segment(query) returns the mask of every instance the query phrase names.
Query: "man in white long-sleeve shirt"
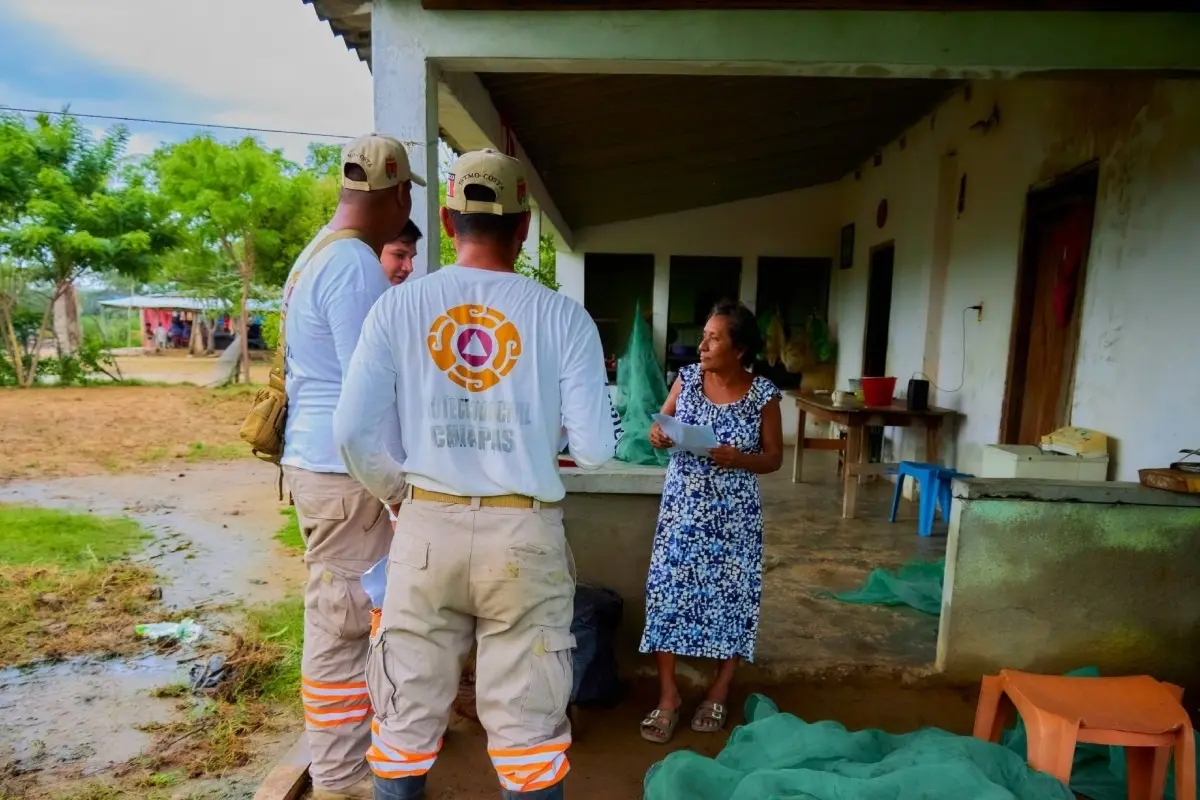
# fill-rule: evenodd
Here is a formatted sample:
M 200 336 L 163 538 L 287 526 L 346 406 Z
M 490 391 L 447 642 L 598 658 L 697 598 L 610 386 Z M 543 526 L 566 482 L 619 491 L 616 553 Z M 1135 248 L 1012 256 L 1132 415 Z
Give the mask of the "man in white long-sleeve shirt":
M 390 286 L 390 277 L 380 263 L 379 253 L 405 230 L 411 208 L 410 183 L 422 181 L 411 173 L 403 145 L 388 136 L 369 135 L 348 144 L 343 153 L 343 186 L 336 215 L 299 257 L 286 284 L 283 302 L 288 407 L 282 463 L 305 541 L 309 575 L 305 600 L 305 623 L 301 689 L 312 761 L 310 771 L 317 800 L 362 800 L 373 795 L 373 781 L 364 759 L 370 742 L 370 706 L 364 674 L 372 607 L 359 581 L 360 575 L 387 552 L 391 538 L 391 524 L 382 504 L 348 475 L 333 438 L 333 414 L 350 360 L 370 307 Z M 383 445 L 400 451 L 396 422 L 376 430 Z
M 565 493 L 556 462 L 563 434 L 578 465 L 596 468 L 611 458 L 621 431 L 608 394 L 603 353 L 596 327 L 581 305 L 514 272 L 515 259 L 528 232 L 529 216 L 523 168 L 517 160 L 489 150 L 465 154 L 452 167 L 441 221 L 457 250 L 457 264 L 416 282 L 393 288 L 371 310 L 355 353 L 334 420 L 335 434 L 349 472 L 398 513 L 380 629 L 368 658 L 367 677 L 375 718 L 368 760 L 376 775 L 376 800 L 414 800 L 423 797 L 425 776 L 438 754 L 465 655 L 477 644 L 477 706 L 505 798 L 561 799 L 571 733 L 565 712 L 570 692 L 574 572 L 558 505 Z M 403 458 L 386 448 L 378 433 L 399 419 Z

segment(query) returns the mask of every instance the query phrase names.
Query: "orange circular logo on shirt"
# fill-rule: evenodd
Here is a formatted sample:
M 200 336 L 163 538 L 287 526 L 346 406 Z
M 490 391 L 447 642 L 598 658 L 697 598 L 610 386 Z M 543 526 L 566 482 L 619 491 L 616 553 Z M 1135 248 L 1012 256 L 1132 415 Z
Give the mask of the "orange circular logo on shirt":
M 495 386 L 513 370 L 522 352 L 521 338 L 515 325 L 500 312 L 489 307 L 468 304 L 449 309 L 434 322 L 427 338 L 427 348 L 435 364 L 453 382 L 471 392 L 483 392 Z

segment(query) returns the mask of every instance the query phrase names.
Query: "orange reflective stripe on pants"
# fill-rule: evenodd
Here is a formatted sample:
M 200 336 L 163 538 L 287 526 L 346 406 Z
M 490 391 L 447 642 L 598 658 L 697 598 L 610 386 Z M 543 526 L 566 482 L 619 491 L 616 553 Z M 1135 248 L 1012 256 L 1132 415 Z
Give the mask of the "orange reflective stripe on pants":
M 371 746 L 367 754 L 367 761 L 373 773 L 380 778 L 391 779 L 424 775 L 431 769 L 441 748 L 441 740 L 434 752 L 424 754 L 405 752 L 391 747 L 381 740 L 378 722 L 373 720 L 371 728 Z
M 488 750 L 503 789 L 516 792 L 531 792 L 547 788 L 563 780 L 571 767 L 565 753 L 570 741 L 566 743 L 527 748 L 496 750 Z
M 535 510 L 409 501 L 401 505 L 388 563 L 388 582 L 380 626 L 367 660 L 366 679 L 375 708 L 374 741 L 369 760 L 375 775 L 386 778 L 423 774 L 432 763 L 449 718 L 463 661 L 474 644 L 477 648 L 476 689 L 479 720 L 488 734 L 488 748 L 499 782 L 506 791 L 534 792 L 558 784 L 569 771 L 570 724 L 566 714 L 572 683 L 570 626 L 573 612 L 574 575 L 559 508 Z
M 362 722 L 371 714 L 371 708 L 365 681 L 354 683 L 324 683 L 303 677 L 301 693 L 307 723 L 317 727 L 333 727 Z

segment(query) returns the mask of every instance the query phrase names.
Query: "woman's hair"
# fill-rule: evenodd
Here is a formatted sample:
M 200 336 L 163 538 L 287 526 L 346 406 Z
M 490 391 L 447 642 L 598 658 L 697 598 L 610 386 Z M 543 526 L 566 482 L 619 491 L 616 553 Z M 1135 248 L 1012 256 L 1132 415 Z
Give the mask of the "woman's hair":
M 731 299 L 724 299 L 716 303 L 709 318 L 721 316 L 728 319 L 729 335 L 734 349 L 742 351 L 742 365 L 748 368 L 753 364 L 763 346 L 763 342 L 756 319 L 752 311 L 743 304 Z

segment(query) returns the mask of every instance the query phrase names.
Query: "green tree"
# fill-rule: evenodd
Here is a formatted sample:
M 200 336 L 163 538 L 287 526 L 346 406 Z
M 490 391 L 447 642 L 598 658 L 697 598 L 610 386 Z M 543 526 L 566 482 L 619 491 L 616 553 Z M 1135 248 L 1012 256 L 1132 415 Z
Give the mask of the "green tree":
M 546 234 L 540 237 L 538 265 L 531 264 L 527 253 L 522 249 L 518 256 L 515 268 L 518 273 L 531 278 L 556 292 L 561 287 L 556 278 L 556 256 L 553 236 Z M 439 265 L 450 265 L 456 263 L 457 257 L 453 242 L 449 237 L 443 236 L 439 239 L 440 246 Z M 445 206 L 447 186 L 443 182 L 440 186 L 440 205 Z
M 311 143 L 308 148 L 308 152 L 305 167 L 320 177 L 327 177 L 336 182 L 340 176 L 341 168 L 342 147 L 334 144 Z
M 279 151 L 267 149 L 250 137 L 234 144 L 221 144 L 206 134 L 155 152 L 151 159 L 160 191 L 183 222 L 188 234 L 187 248 L 172 258 L 185 260 L 191 275 L 209 274 L 214 292 L 232 276 L 236 276 L 243 380 L 249 382 L 248 321 L 247 304 L 258 284 L 281 286 L 294 261 L 311 236 L 328 218 L 330 194 L 327 178 L 290 162 Z M 182 283 L 188 273 L 177 269 L 176 276 Z
M 43 286 L 48 294 L 36 336 L 46 329 L 56 302 L 65 297 L 74 312 L 74 284 L 82 274 L 112 271 L 129 276 L 145 276 L 151 271 L 156 255 L 170 248 L 175 240 L 174 226 L 168 222 L 165 204 L 148 188 L 139 170 L 119 168 L 129 133 L 117 126 L 97 140 L 70 115 L 54 119 L 42 114 L 30 122 L 9 115 L 0 122 L 0 255 L 10 273 L 1 289 L 0 312 L 19 385 L 30 386 L 36 379 L 41 348 L 35 347 L 27 360 L 13 348 L 13 292 Z M 78 344 L 78 322 L 76 318 L 67 342 L 59 341 L 60 352 L 72 353 Z

